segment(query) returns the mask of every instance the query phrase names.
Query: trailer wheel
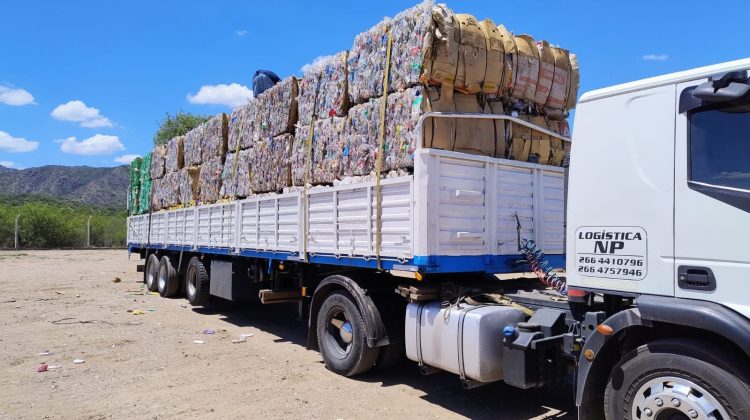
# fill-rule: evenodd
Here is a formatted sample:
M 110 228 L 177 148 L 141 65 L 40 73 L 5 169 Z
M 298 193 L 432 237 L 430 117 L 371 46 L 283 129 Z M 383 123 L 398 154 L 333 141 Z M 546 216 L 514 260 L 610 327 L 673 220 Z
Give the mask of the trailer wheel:
M 161 259 L 159 267 L 157 286 L 157 289 L 161 297 L 173 297 L 176 295 L 178 288 L 178 278 L 176 270 L 169 257 L 165 255 Z
M 209 289 L 209 279 L 207 271 L 204 265 L 199 259 L 198 257 L 192 257 L 189 262 L 186 270 L 185 279 L 185 289 L 187 298 L 192 305 L 197 306 L 204 306 L 208 303 L 210 298 Z
M 158 278 L 160 262 L 158 257 L 154 254 L 152 254 L 148 257 L 147 262 L 146 269 L 144 273 L 145 283 L 148 290 L 153 292 L 157 290 L 157 278 Z
M 349 293 L 340 290 L 332 293 L 325 298 L 319 310 L 316 324 L 319 348 L 327 368 L 338 374 L 349 377 L 364 373 L 374 367 L 381 349 L 368 346 L 366 340 L 366 332 L 363 318 L 354 300 Z
M 697 340 L 677 339 L 664 339 L 645 344 L 626 355 L 613 370 L 606 387 L 604 398 L 606 420 L 685 419 L 733 419 L 737 420 L 750 418 L 750 389 L 747 382 L 736 375 L 747 363 L 730 356 L 717 346 L 711 346 Z

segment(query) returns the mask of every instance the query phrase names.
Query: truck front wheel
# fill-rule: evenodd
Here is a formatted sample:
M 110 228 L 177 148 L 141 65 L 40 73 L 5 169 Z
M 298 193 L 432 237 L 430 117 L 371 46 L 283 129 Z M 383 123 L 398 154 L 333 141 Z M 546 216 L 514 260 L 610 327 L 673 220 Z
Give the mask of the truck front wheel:
M 366 333 L 363 317 L 354 300 L 349 293 L 341 290 L 334 292 L 327 296 L 321 305 L 316 324 L 319 347 L 327 368 L 336 373 L 349 377 L 363 373 L 371 369 L 376 363 L 380 349 L 367 346 Z
M 678 420 L 709 419 L 736 420 L 750 418 L 750 389 L 744 374 L 747 370 L 747 362 L 727 354 L 719 348 L 696 340 L 680 339 L 664 339 L 645 344 L 626 355 L 613 370 L 606 387 L 604 398 L 606 420 Z

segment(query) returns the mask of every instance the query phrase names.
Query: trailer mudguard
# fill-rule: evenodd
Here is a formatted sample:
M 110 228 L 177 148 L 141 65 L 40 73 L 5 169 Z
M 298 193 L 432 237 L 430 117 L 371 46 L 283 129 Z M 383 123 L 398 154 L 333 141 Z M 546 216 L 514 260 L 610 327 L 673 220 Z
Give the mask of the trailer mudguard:
M 354 298 L 361 312 L 365 322 L 365 327 L 367 334 L 367 345 L 371 347 L 381 347 L 390 344 L 385 324 L 378 308 L 369 293 L 368 289 L 363 288 L 360 284 L 348 277 L 340 275 L 333 275 L 324 279 L 317 287 L 311 301 L 310 310 L 310 315 L 308 321 L 308 341 L 307 348 L 311 350 L 319 350 L 316 323 L 318 312 L 321 305 L 326 296 L 332 291 L 343 289 L 350 293 Z
M 612 335 L 607 336 L 594 332 L 589 336 L 582 349 L 582 355 L 588 350 L 594 351 L 594 358 L 590 361 L 581 356 L 578 366 L 576 390 L 576 404 L 579 408 L 579 419 L 584 420 L 601 418 L 601 405 L 596 402 L 602 398 L 601 391 L 614 362 L 606 357 L 599 357 L 600 353 L 608 341 L 626 329 L 634 327 L 653 328 L 653 323 L 670 324 L 700 329 L 719 335 L 734 343 L 750 358 L 750 320 L 730 309 L 712 302 L 659 296 L 641 296 L 636 299 L 637 307 L 619 312 L 603 322 L 614 330 Z

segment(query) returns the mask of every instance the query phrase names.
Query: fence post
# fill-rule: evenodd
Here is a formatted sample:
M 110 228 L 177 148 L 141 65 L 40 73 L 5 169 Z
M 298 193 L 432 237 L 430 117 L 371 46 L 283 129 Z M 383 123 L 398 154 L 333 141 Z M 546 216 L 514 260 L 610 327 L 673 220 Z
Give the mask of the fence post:
M 17 249 L 19 248 L 19 222 L 20 214 L 17 214 L 16 219 L 15 217 L 14 242 L 14 248 Z
M 86 244 L 86 248 L 90 248 L 90 225 L 92 217 L 92 215 L 90 215 L 87 221 L 87 227 Z

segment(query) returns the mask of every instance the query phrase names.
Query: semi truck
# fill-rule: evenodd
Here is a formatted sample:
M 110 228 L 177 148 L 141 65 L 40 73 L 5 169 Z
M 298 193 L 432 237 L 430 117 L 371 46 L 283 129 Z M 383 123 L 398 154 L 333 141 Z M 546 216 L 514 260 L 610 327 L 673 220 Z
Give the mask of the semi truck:
M 263 303 L 295 302 L 308 323 L 308 348 L 320 351 L 326 367 L 337 374 L 352 376 L 391 366 L 406 354 L 426 374 L 447 370 L 458 375 L 466 389 L 499 381 L 526 389 L 573 381 L 579 419 L 750 419 L 750 300 L 746 278 L 750 273 L 750 253 L 742 238 L 750 236 L 750 58 L 589 91 L 578 102 L 569 155 L 563 168 L 426 148 L 415 150 L 413 174 L 379 180 L 313 188 L 128 217 L 128 248 L 145 261 L 139 268 L 149 289 L 169 298 L 183 293 L 192 305 L 208 305 L 214 297 L 239 301 L 258 299 Z M 436 118 L 503 119 L 567 141 L 571 140 L 510 115 L 465 114 L 432 112 L 422 115 L 419 128 Z

